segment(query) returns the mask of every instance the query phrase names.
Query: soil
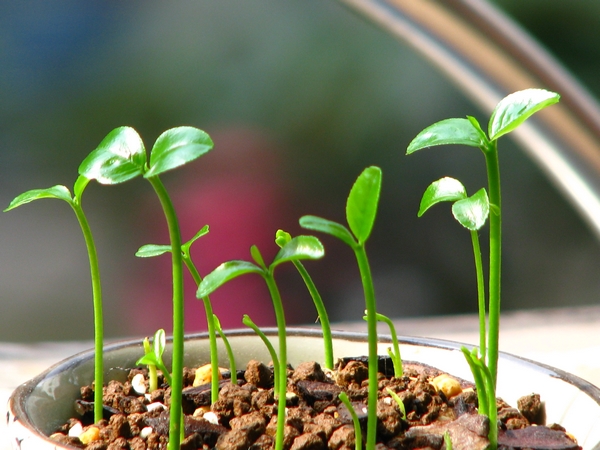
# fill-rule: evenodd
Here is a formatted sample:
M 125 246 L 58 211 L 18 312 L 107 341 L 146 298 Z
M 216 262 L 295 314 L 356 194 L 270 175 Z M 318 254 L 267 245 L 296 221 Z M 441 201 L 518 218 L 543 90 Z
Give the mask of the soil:
M 473 384 L 449 376 L 432 367 L 404 361 L 404 377 L 394 378 L 390 358 L 381 357 L 379 363 L 379 398 L 377 406 L 377 450 L 445 449 L 444 434 L 449 434 L 454 450 L 484 450 L 489 444 L 487 437 L 490 424 L 486 417 L 476 414 L 477 397 Z M 185 417 L 185 436 L 181 450 L 265 450 L 273 448 L 277 420 L 277 404 L 273 391 L 273 369 L 257 361 L 250 361 L 245 371 L 239 371 L 237 385 L 230 383 L 228 372 L 223 374 L 218 401 L 210 407 L 210 384 L 193 385 L 197 370 L 186 368 L 183 401 Z M 340 392 L 345 391 L 359 417 L 364 436 L 366 436 L 366 404 L 368 384 L 367 361 L 363 358 L 341 359 L 335 371 L 325 371 L 316 363 L 303 363 L 288 372 L 288 394 L 284 449 L 289 450 L 348 450 L 356 448 L 353 423 L 348 410 L 338 398 Z M 166 448 L 169 418 L 170 388 L 164 385 L 152 393 L 139 395 L 131 381 L 140 373 L 147 387 L 147 370 L 133 368 L 126 383 L 111 381 L 104 389 L 104 420 L 93 425 L 93 386 L 84 386 L 75 406 L 80 416 L 71 419 L 50 437 L 63 444 L 89 450 L 157 450 Z M 544 426 L 544 407 L 538 395 L 532 394 L 520 399 L 516 409 L 498 399 L 499 449 L 574 450 L 582 448 L 558 425 Z M 396 393 L 403 401 L 406 417 L 389 393 L 388 389 Z M 84 446 L 85 436 L 91 436 L 89 444 Z M 83 434 L 74 431 L 83 426 Z

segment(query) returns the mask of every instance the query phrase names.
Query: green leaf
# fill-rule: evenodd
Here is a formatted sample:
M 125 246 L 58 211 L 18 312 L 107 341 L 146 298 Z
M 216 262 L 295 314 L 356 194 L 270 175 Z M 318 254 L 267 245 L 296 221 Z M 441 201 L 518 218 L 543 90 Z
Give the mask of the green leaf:
M 277 229 L 275 241 L 278 246 L 282 247 L 286 244 L 291 241 L 292 238 L 290 234 L 280 229 L 278 231 Z
M 153 353 L 146 353 L 140 358 L 136 361 L 135 365 L 152 365 L 156 366 L 160 364 L 160 360 L 159 362 L 156 357 Z
M 74 200 L 80 203 L 82 195 L 90 180 L 84 176 L 80 175 L 77 179 L 74 185 Z
M 213 148 L 213 142 L 207 133 L 197 128 L 187 126 L 183 126 L 168 130 L 161 134 L 154 145 L 150 155 L 150 166 L 148 171 L 144 175 L 146 178 L 158 175 L 183 165 L 196 159 L 209 151 Z
M 478 129 L 469 119 L 455 118 L 440 121 L 426 128 L 422 131 L 412 140 L 407 149 L 407 154 L 411 154 L 418 150 L 433 146 L 449 144 L 468 145 L 466 146 L 481 147 L 485 143 L 484 138 Z
M 171 246 L 169 245 L 147 244 L 142 246 L 141 246 L 135 254 L 135 256 L 143 258 L 159 256 L 171 252 Z
M 6 212 L 24 204 L 29 203 L 35 200 L 46 198 L 51 198 L 60 199 L 72 204 L 73 202 L 70 192 L 65 186 L 57 185 L 46 189 L 34 189 L 21 194 L 11 201 L 8 207 L 3 211 Z
M 339 223 L 335 222 L 315 216 L 306 215 L 300 218 L 299 222 L 302 227 L 310 230 L 322 232 L 333 236 L 341 240 L 351 247 L 353 248 L 356 244 L 355 238 L 347 228 Z
M 113 130 L 103 139 L 99 146 L 86 157 L 79 167 L 79 174 L 91 180 L 96 180 L 102 184 L 117 184 L 127 181 L 144 173 L 146 161 L 146 154 L 144 145 L 138 133 L 132 127 L 121 127 Z
M 162 356 L 164 352 L 166 345 L 166 337 L 164 329 L 158 329 L 154 335 L 153 340 L 153 352 L 156 357 L 158 361 L 162 361 Z
M 363 244 L 368 238 L 372 230 L 377 212 L 381 186 L 382 173 L 380 167 L 372 166 L 367 168 L 359 175 L 352 188 L 349 195 L 346 206 L 346 216 L 350 229 L 360 244 Z
M 209 230 L 209 226 L 205 225 L 193 236 L 190 240 L 183 244 L 182 245 L 182 251 L 185 255 L 189 255 L 189 251 L 191 246 L 196 240 L 205 235 L 208 234 Z
M 463 199 L 467 198 L 466 190 L 461 182 L 451 177 L 444 177 L 430 184 L 424 193 L 422 197 L 418 214 L 420 218 L 429 208 L 438 203 L 446 201 L 454 202 Z
M 324 256 L 324 249 L 322 244 L 315 236 L 298 236 L 293 238 L 282 247 L 275 257 L 270 267 L 272 268 L 284 262 L 305 259 L 318 259 Z
M 470 197 L 455 202 L 452 206 L 452 212 L 457 221 L 466 228 L 472 231 L 479 230 L 485 223 L 489 215 L 490 205 L 486 190 L 482 188 Z
M 205 277 L 200 284 L 196 294 L 197 298 L 201 299 L 212 293 L 219 287 L 232 279 L 244 274 L 251 273 L 256 273 L 262 275 L 264 273 L 263 269 L 252 263 L 245 261 L 240 261 L 236 260 L 223 263 Z
M 252 245 L 250 251 L 253 259 L 262 269 L 266 270 L 266 265 L 260 251 L 256 245 Z
M 509 95 L 500 101 L 494 110 L 489 121 L 488 132 L 490 140 L 496 140 L 501 136 L 510 132 L 516 128 L 528 118 L 535 113 L 546 107 L 558 102 L 560 98 L 559 94 L 549 91 L 541 89 L 525 89 L 527 90 L 518 91 Z

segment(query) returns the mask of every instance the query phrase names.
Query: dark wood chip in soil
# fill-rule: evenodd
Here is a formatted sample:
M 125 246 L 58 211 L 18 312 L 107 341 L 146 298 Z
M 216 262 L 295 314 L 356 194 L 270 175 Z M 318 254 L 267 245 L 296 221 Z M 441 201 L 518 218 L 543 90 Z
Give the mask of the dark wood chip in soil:
M 386 357 L 380 357 L 379 366 L 377 417 L 377 450 L 445 449 L 443 434 L 450 434 L 454 450 L 483 450 L 488 446 L 487 435 L 490 424 L 486 418 L 477 414 L 477 396 L 471 383 L 457 379 L 463 391 L 448 398 L 431 383 L 432 379 L 443 373 L 432 367 L 404 361 L 404 377 L 394 378 L 392 362 Z M 210 384 L 193 387 L 194 370 L 186 368 L 183 401 L 185 417 L 185 438 L 180 447 L 185 450 L 273 450 L 277 421 L 277 404 L 273 390 L 273 369 L 257 361 L 251 361 L 244 371 L 238 371 L 238 384 L 233 386 L 228 378 L 221 380 L 218 401 L 210 406 Z M 323 370 L 318 363 L 303 363 L 289 372 L 288 391 L 294 394 L 287 401 L 284 450 L 349 450 L 355 448 L 355 433 L 350 413 L 337 397 L 341 391 L 346 392 L 360 421 L 364 439 L 366 432 L 368 371 L 366 358 L 343 358 L 334 371 Z M 89 450 L 166 450 L 168 438 L 170 388 L 163 385 L 155 392 L 143 395 L 136 394 L 129 380 L 124 383 L 111 380 L 103 390 L 105 420 L 93 425 L 93 387 L 81 387 L 81 398 L 76 401 L 75 408 L 79 415 L 57 429 L 51 438 L 64 445 Z M 576 450 L 580 448 L 560 426 L 544 427 L 544 408 L 539 396 L 532 394 L 519 399 L 517 410 L 499 399 L 499 449 Z M 69 437 L 69 429 L 82 424 L 84 433 L 92 433 L 95 437 L 86 447 L 78 437 Z M 407 415 L 389 394 L 388 389 L 396 393 L 403 403 Z M 140 373 L 147 377 L 146 369 L 135 368 L 129 376 Z

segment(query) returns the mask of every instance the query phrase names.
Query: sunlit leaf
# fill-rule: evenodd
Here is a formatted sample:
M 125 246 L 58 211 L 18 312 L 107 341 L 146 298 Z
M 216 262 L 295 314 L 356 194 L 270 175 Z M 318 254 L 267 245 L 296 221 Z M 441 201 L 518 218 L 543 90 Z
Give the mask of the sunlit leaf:
M 284 262 L 305 259 L 318 259 L 324 256 L 324 249 L 322 244 L 315 236 L 298 236 L 293 238 L 282 247 L 275 257 L 270 267 L 274 267 Z
M 451 177 L 444 177 L 430 184 L 424 193 L 420 203 L 418 217 L 421 217 L 429 208 L 438 203 L 448 201 L 454 202 L 466 198 L 467 196 L 466 190 L 461 182 Z
M 299 222 L 302 227 L 310 230 L 322 232 L 333 236 L 343 241 L 351 247 L 355 247 L 356 242 L 351 232 L 344 226 L 336 222 L 321 218 L 320 217 L 307 215 L 300 218 Z
M 209 151 L 213 148 L 213 142 L 207 133 L 197 128 L 187 126 L 183 126 L 168 130 L 161 134 L 155 143 L 151 152 L 149 169 L 144 175 L 146 178 L 158 175 L 170 170 L 181 166 L 196 159 Z
M 84 176 L 80 175 L 77 179 L 74 185 L 74 199 L 79 202 L 80 202 L 82 195 L 90 180 Z
M 280 229 L 276 231 L 276 236 L 275 240 L 276 244 L 280 247 L 282 247 L 289 242 L 292 238 L 290 234 Z
M 346 216 L 350 229 L 360 244 L 364 243 L 368 238 L 372 230 L 376 217 L 381 187 L 382 174 L 380 167 L 372 166 L 367 168 L 359 175 L 352 188 L 349 195 L 346 206 Z
M 63 200 L 71 204 L 73 201 L 69 190 L 64 186 L 58 185 L 45 189 L 36 189 L 25 192 L 13 199 L 9 205 L 4 211 L 6 212 L 24 204 L 29 203 L 35 200 L 46 198 L 54 198 Z
M 457 221 L 466 228 L 472 231 L 479 230 L 485 223 L 489 215 L 490 207 L 489 201 L 486 190 L 482 188 L 470 197 L 455 202 L 452 206 L 452 212 Z
M 542 89 L 527 89 L 510 94 L 500 101 L 494 110 L 489 121 L 488 132 L 490 140 L 496 140 L 501 136 L 510 132 L 516 128 L 533 114 L 550 105 L 557 103 L 560 99 L 560 95 L 556 93 Z
M 210 273 L 206 275 L 200 284 L 196 294 L 197 298 L 203 298 L 215 291 L 218 287 L 239 276 L 244 274 L 251 273 L 263 274 L 263 269 L 252 263 L 245 261 L 238 261 L 236 260 L 223 263 Z
M 481 147 L 485 143 L 484 138 L 478 129 L 469 119 L 457 118 L 452 118 L 440 121 L 426 128 L 422 131 L 412 140 L 407 149 L 407 154 L 410 154 L 418 150 L 429 147 L 440 145 L 453 144 Z
M 159 256 L 171 252 L 171 246 L 169 245 L 147 244 L 142 246 L 141 246 L 135 254 L 135 256 L 143 258 Z
M 143 143 L 138 133 L 132 127 L 121 127 L 113 130 L 103 139 L 99 146 L 86 157 L 79 167 L 79 174 L 91 180 L 96 180 L 102 184 L 116 184 L 124 182 L 143 174 L 146 162 L 146 155 Z
M 153 352 L 159 361 L 162 361 L 162 356 L 164 352 L 166 345 L 166 337 L 164 329 L 158 329 L 154 335 L 153 340 Z

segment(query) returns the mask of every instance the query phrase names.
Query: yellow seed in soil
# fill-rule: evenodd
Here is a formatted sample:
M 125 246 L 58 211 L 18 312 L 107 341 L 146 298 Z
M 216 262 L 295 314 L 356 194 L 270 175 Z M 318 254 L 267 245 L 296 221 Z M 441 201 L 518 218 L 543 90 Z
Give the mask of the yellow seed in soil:
M 95 427 L 89 427 L 87 430 L 83 431 L 81 435 L 79 436 L 79 440 L 85 445 L 97 440 L 100 439 L 100 432 L 99 428 Z
M 205 413 L 210 411 L 211 409 L 212 408 L 208 405 L 204 406 L 201 406 L 196 409 L 193 414 L 193 417 L 202 417 Z
M 193 383 L 194 387 L 209 383 L 211 382 L 212 378 L 212 368 L 211 364 L 207 364 L 196 369 L 194 382 Z M 219 379 L 222 379 L 221 370 L 219 368 Z
M 442 374 L 434 378 L 431 383 L 437 390 L 443 392 L 446 397 L 449 398 L 456 396 L 462 392 L 462 388 L 458 380 L 446 374 Z

